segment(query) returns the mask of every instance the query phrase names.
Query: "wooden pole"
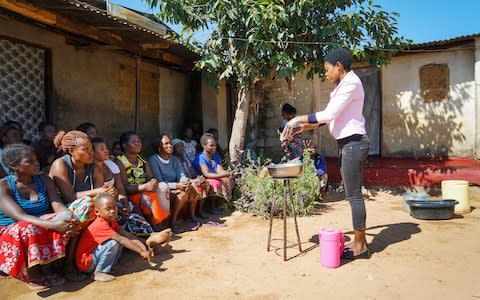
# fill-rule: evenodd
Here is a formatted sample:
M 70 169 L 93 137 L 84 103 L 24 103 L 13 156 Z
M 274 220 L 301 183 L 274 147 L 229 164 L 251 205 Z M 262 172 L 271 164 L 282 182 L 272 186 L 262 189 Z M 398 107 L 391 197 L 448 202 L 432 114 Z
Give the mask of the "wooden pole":
M 140 131 L 140 127 L 141 107 L 141 70 L 140 72 L 141 66 L 141 56 L 137 54 L 136 59 L 136 81 L 135 112 L 135 130 L 138 134 Z

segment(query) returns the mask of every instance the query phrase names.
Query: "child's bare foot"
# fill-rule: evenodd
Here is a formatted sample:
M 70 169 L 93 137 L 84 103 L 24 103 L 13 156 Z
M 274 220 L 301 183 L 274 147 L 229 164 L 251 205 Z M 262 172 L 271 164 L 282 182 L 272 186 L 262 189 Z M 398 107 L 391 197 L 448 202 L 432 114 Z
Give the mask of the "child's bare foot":
M 115 280 L 116 277 L 112 275 L 106 273 L 100 272 L 94 272 L 92 276 L 95 281 L 108 282 Z

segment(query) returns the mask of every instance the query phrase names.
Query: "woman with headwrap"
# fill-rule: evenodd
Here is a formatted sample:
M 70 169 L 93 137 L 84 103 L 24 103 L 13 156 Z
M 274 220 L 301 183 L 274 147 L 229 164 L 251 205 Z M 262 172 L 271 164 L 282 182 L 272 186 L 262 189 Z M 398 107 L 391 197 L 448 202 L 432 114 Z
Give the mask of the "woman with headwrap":
M 55 160 L 50 169 L 49 175 L 57 186 L 58 190 L 66 205 L 73 213 L 80 223 L 81 230 L 85 228 L 96 218 L 94 208 L 93 197 L 102 193 L 109 193 L 116 196 L 116 191 L 114 187 L 110 185 L 104 184 L 104 179 L 102 173 L 94 167 L 93 155 L 94 153 L 92 145 L 88 137 L 85 133 L 74 130 L 67 132 L 61 131 L 55 136 L 54 143 L 58 149 L 63 151 L 65 155 Z M 66 260 L 67 274 L 67 278 L 74 281 L 82 279 L 82 276 L 76 273 L 74 260 L 75 248 L 79 238 L 76 237 L 70 240 Z
M 348 50 L 339 48 L 331 51 L 324 58 L 325 75 L 328 82 L 336 84 L 336 88 L 330 93 L 330 100 L 325 110 L 307 115 L 297 116 L 288 122 L 282 134 L 282 138 L 289 139 L 298 131 L 310 129 L 311 124 L 317 124 L 328 123 L 331 135 L 337 140 L 339 150 L 341 166 L 341 174 L 344 184 L 346 197 L 351 206 L 354 231 L 354 241 L 343 250 L 342 258 L 346 259 L 369 258 L 370 254 L 365 236 L 366 220 L 366 211 L 361 188 L 363 177 L 363 166 L 370 148 L 370 144 L 365 128 L 365 120 L 362 114 L 364 101 L 364 92 L 362 84 L 358 76 L 351 69 L 352 57 Z

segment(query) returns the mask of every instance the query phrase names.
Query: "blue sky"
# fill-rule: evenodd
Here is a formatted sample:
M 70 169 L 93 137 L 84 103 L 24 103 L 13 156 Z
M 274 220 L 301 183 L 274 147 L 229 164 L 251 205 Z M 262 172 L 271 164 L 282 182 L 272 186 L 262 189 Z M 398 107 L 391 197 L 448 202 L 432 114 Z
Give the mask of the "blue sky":
M 387 11 L 395 11 L 400 13 L 398 20 L 398 24 L 399 34 L 411 40 L 415 43 L 420 43 L 448 39 L 464 35 L 480 33 L 480 0 L 458 0 L 454 1 L 448 0 L 373 0 Z M 113 0 L 112 2 L 128 7 L 142 11 L 152 12 L 142 0 Z M 200 41 L 207 37 L 208 33 L 199 33 L 197 37 Z M 178 30 L 178 26 L 171 26 L 174 30 Z

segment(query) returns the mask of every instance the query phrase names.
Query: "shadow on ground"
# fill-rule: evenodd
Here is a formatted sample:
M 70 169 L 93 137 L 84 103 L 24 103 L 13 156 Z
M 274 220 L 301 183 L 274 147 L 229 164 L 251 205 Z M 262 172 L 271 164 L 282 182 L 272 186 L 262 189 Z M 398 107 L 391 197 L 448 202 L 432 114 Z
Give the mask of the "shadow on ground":
M 407 222 L 401 222 L 403 223 L 398 223 L 381 225 L 370 227 L 366 231 L 368 236 L 373 236 L 373 239 L 369 246 L 370 251 L 372 254 L 381 252 L 391 245 L 410 239 L 412 235 L 422 232 L 417 223 Z M 370 233 L 369 231 L 373 230 L 381 228 L 383 229 L 377 234 Z M 345 234 L 353 234 L 353 232 L 351 231 Z
M 168 269 L 162 268 L 161 266 L 163 262 L 173 258 L 175 254 L 187 252 L 187 250 L 172 249 L 171 245 L 165 246 L 158 245 L 153 248 L 155 255 L 152 259 L 153 266 L 150 265 L 139 256 L 138 254 L 127 249 L 123 249 L 119 262 L 113 267 L 112 274 L 118 277 L 146 270 L 154 270 L 162 272 Z M 83 288 L 93 282 L 89 274 L 86 279 L 82 281 L 76 282 L 67 281 L 65 284 L 57 287 L 52 287 L 45 291 L 38 292 L 37 296 L 44 298 L 63 292 L 74 292 Z
M 386 224 L 367 228 L 366 234 L 373 237 L 372 241 L 369 245 L 369 249 L 371 254 L 382 252 L 391 245 L 410 239 L 412 235 L 422 232 L 417 223 L 404 222 L 402 223 Z M 311 251 L 320 246 L 319 235 L 314 233 L 307 243 L 314 243 L 311 246 L 303 250 L 302 255 Z M 369 233 L 369 231 L 378 229 L 383 228 L 378 234 Z M 347 264 L 353 260 L 342 260 L 342 265 Z M 345 243 L 347 243 L 351 240 L 349 236 L 345 236 Z M 298 244 L 289 243 L 289 248 L 296 247 Z M 343 233 L 346 235 L 353 234 L 353 231 Z M 300 254 L 298 254 L 293 257 L 300 256 Z

